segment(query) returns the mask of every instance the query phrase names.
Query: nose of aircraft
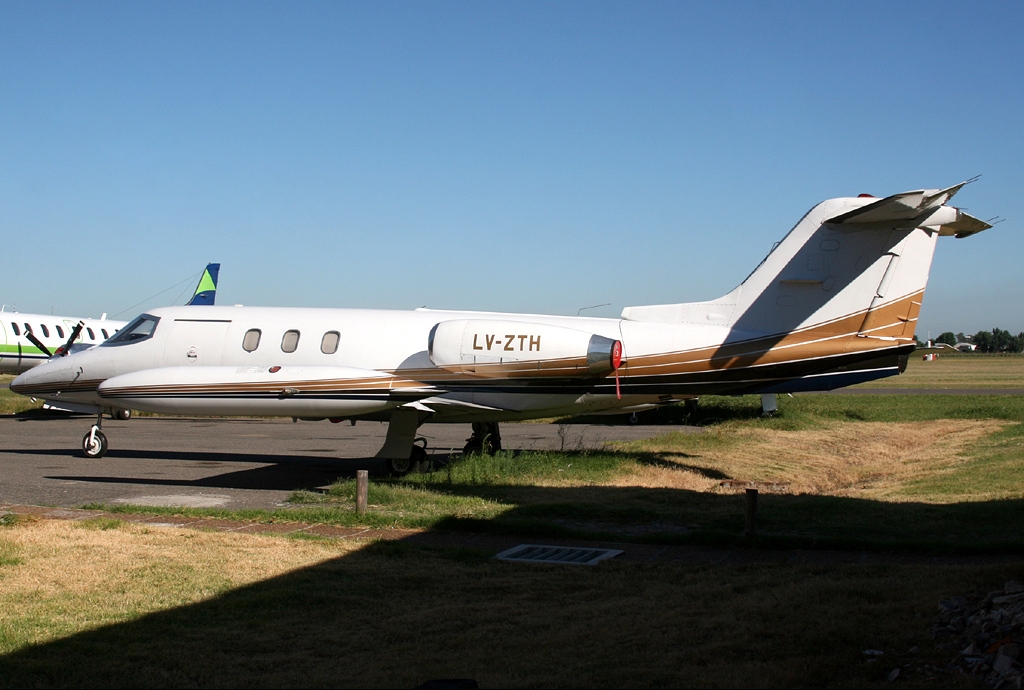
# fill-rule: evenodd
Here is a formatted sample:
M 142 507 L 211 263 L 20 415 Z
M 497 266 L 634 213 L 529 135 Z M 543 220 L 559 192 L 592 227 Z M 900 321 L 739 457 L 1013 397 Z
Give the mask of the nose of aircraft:
M 43 397 L 59 391 L 64 387 L 74 382 L 76 372 L 66 361 L 67 357 L 45 362 L 17 376 L 10 384 L 10 388 L 13 392 L 28 396 Z
M 96 395 L 96 389 L 103 380 L 109 376 L 101 362 L 96 362 L 90 350 L 61 357 L 55 357 L 21 374 L 11 382 L 10 389 L 16 393 L 28 396 L 51 399 L 55 398 L 83 402 L 91 402 Z

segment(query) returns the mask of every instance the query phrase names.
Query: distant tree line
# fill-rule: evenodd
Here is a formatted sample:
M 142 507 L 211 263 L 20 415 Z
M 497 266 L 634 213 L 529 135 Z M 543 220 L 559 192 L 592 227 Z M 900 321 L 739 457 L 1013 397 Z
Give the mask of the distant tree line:
M 1024 351 L 1024 332 L 1014 335 L 1007 331 L 997 328 L 993 328 L 992 332 L 986 331 L 981 331 L 974 334 L 973 341 L 979 352 L 1020 352 Z
M 977 346 L 977 352 L 990 353 L 1016 353 L 1024 351 L 1024 332 L 1014 335 L 1007 331 L 994 327 L 991 331 L 979 331 L 969 338 L 962 333 L 943 332 L 934 342 L 943 343 L 954 347 L 959 343 L 970 342 Z

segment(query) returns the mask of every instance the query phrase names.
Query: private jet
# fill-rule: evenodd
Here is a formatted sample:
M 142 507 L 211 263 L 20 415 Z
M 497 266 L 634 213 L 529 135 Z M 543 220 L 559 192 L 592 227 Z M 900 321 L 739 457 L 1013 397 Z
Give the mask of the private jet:
M 312 419 L 388 421 L 387 436 L 378 454 L 393 474 L 405 474 L 427 459 L 425 447 L 415 442 L 417 427 L 427 422 L 470 423 L 474 428 L 465 451 L 500 448 L 500 422 L 585 413 L 630 413 L 710 394 L 729 395 L 824 391 L 901 373 L 915 347 L 914 333 L 937 240 L 942 236 L 967 237 L 992 226 L 947 203 L 966 182 L 948 188 L 910 191 L 879 199 L 868 195 L 829 199 L 811 209 L 734 291 L 711 301 L 626 307 L 617 318 L 415 309 L 411 311 L 310 308 L 211 307 L 199 313 L 181 306 L 144 312 L 98 347 L 47 362 L 13 380 L 12 391 L 95 406 L 97 419 L 82 440 L 87 457 L 103 456 L 109 444 L 101 429 L 103 408 L 122 407 L 172 414 L 279 416 Z

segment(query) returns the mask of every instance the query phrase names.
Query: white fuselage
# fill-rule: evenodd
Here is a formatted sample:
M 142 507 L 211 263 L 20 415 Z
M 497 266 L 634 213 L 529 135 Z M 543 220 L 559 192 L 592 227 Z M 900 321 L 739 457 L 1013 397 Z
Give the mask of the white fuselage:
M 161 386 L 185 387 L 224 385 L 233 377 L 250 384 L 275 378 L 266 372 L 282 367 L 279 390 L 300 389 L 316 375 L 335 381 L 380 373 L 438 389 L 435 395 L 419 395 L 415 404 L 435 421 L 511 420 L 563 414 L 639 409 L 710 392 L 700 375 L 706 373 L 713 353 L 725 343 L 731 329 L 714 325 L 639 323 L 626 320 L 539 315 L 421 310 L 410 311 L 240 307 L 208 307 L 200 315 L 188 307 L 170 307 L 146 313 L 157 322 L 151 336 L 137 342 L 109 343 L 50 362 L 46 369 L 30 374 L 36 394 L 55 400 L 185 414 L 274 414 L 309 417 L 367 417 L 408 401 L 370 408 L 347 401 L 284 399 L 277 395 L 265 400 L 239 399 L 239 391 L 213 398 L 173 397 L 155 401 L 136 396 L 112 400 L 103 393 L 128 383 L 135 391 Z M 573 371 L 550 378 L 538 376 L 530 361 L 523 365 L 512 359 L 535 338 L 543 349 L 536 356 L 547 362 L 551 337 L 561 331 L 621 341 L 623 353 L 619 393 L 614 375 L 590 376 Z M 468 340 L 468 350 L 480 349 L 455 367 L 439 367 L 431 360 L 430 337 L 437 324 L 462 321 L 505 326 L 475 334 Z M 645 365 L 643 375 L 631 375 L 633 364 L 667 353 L 686 352 L 699 378 L 691 383 L 668 362 Z M 743 390 L 773 382 L 775 377 L 754 372 L 752 378 L 730 381 L 726 387 L 714 383 L 716 391 Z M 517 367 L 512 374 L 502 375 L 502 367 Z M 495 367 L 497 375 L 482 372 L 485 367 Z M 258 331 L 258 344 L 246 335 Z
M 503 419 L 528 418 L 545 412 L 600 410 L 652 405 L 665 400 L 654 394 L 615 395 L 609 378 L 604 393 L 594 394 L 587 385 L 557 393 L 542 386 L 535 392 L 525 389 L 511 395 L 506 388 L 498 390 L 469 373 L 453 373 L 432 364 L 427 348 L 431 330 L 439 323 L 458 319 L 497 320 L 504 324 L 521 324 L 523 333 L 496 333 L 479 337 L 480 356 L 499 360 L 507 348 L 529 347 L 529 335 L 540 326 L 561 328 L 623 341 L 626 356 L 649 349 L 644 342 L 668 339 L 676 343 L 721 342 L 729 330 L 715 326 L 701 328 L 629 323 L 622 320 L 541 315 L 421 310 L 409 311 L 343 309 L 236 307 L 205 307 L 200 315 L 189 307 L 168 307 L 146 313 L 159 320 L 151 337 L 137 342 L 111 344 L 74 354 L 50 364 L 53 380 L 68 380 L 72 369 L 80 381 L 98 382 L 139 371 L 190 368 L 196 371 L 233 368 L 249 375 L 284 366 L 286 372 L 344 367 L 372 372 L 386 372 L 397 377 L 432 384 L 443 383 L 448 392 L 419 401 L 431 409 L 434 421 L 467 421 L 483 415 Z M 64 390 L 52 390 L 46 397 L 87 404 L 108 405 L 95 390 Z M 193 401 L 177 410 L 160 408 L 156 411 L 242 413 L 225 402 L 216 408 L 197 408 Z M 300 416 L 346 416 L 346 409 L 309 409 L 294 412 Z M 247 352 L 246 333 L 256 330 L 260 333 L 257 347 Z M 324 353 L 325 335 L 338 333 L 336 350 Z M 293 351 L 284 341 L 287 333 L 299 334 Z M 133 401 L 132 407 L 146 409 L 144 402 Z

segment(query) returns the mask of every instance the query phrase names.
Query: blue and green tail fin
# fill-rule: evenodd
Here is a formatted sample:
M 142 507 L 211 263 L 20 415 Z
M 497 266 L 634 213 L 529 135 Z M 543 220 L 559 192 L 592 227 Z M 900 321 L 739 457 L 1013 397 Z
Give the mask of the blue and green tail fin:
M 187 305 L 214 305 L 215 301 L 217 284 L 220 266 L 220 263 L 209 263 L 205 269 L 197 287 L 194 295 Z

